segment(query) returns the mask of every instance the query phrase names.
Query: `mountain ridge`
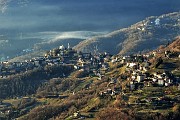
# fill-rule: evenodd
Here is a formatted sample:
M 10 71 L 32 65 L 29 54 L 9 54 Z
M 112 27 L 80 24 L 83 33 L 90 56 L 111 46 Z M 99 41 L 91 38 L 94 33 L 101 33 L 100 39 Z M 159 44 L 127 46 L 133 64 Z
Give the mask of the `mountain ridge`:
M 167 42 L 180 34 L 180 12 L 172 12 L 174 13 L 164 14 L 160 16 L 153 16 L 149 17 L 144 20 L 137 23 L 129 27 L 114 31 L 106 35 L 95 37 L 85 40 L 81 42 L 77 45 L 74 48 L 79 51 L 93 52 L 95 46 L 98 50 L 100 52 L 104 51 L 109 52 L 113 54 L 118 54 L 116 53 L 123 54 L 129 54 L 136 53 L 140 51 L 145 51 L 150 49 L 151 50 L 157 47 L 162 44 L 166 44 Z

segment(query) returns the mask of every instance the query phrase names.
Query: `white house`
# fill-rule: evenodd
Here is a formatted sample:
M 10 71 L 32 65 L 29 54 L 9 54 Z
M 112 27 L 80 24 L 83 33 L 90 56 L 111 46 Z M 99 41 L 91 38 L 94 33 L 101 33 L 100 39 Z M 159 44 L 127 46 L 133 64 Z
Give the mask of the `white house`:
M 140 82 L 141 82 L 145 79 L 145 75 L 138 75 L 137 77 L 137 81 Z
M 157 82 L 157 78 L 153 78 L 153 82 Z
M 127 63 L 127 67 L 128 67 L 132 68 L 138 64 L 135 63 Z
M 66 48 L 62 45 L 60 46 L 59 47 L 60 50 L 64 50 Z
M 163 79 L 158 79 L 158 85 L 160 86 L 164 86 L 165 83 Z

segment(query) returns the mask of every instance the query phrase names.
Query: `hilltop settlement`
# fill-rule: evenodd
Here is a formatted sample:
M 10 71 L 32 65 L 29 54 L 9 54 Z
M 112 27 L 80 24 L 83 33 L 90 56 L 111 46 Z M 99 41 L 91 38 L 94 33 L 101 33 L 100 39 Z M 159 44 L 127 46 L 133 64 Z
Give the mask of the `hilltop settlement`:
M 127 119 L 143 119 L 141 120 L 152 119 L 162 120 L 169 119 L 177 119 L 180 115 L 180 55 L 179 36 L 173 42 L 161 46 L 157 49 L 146 53 L 127 55 L 111 55 L 105 52 L 100 54 L 97 50 L 94 54 L 90 53 L 78 52 L 71 47 L 69 43 L 67 47 L 62 46 L 46 52 L 45 56 L 41 56 L 20 62 L 13 62 L 5 61 L 0 63 L 0 114 L 0 119 L 19 119 L 17 120 L 32 119 L 36 120 L 45 119 L 65 119 L 69 120 L 84 119 L 112 120 Z

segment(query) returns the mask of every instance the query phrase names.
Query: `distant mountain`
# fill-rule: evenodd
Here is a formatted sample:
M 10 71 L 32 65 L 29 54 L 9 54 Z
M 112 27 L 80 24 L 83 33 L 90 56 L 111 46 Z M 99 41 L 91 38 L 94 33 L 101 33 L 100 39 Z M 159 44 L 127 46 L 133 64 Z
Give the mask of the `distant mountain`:
M 90 39 L 85 40 L 81 42 L 76 46 L 74 48 L 79 51 L 83 51 L 90 52 L 88 51 L 94 52 L 94 50 L 101 52 L 105 52 L 104 51 L 108 52 L 112 54 L 129 54 L 136 53 L 140 51 L 144 51 L 151 50 L 156 48 L 160 45 L 166 44 L 172 40 L 174 38 L 179 35 L 180 35 L 180 12 L 176 12 L 172 13 L 166 14 L 159 16 L 155 16 L 149 17 L 144 20 L 137 23 L 127 28 L 121 29 L 102 36 L 94 37 Z

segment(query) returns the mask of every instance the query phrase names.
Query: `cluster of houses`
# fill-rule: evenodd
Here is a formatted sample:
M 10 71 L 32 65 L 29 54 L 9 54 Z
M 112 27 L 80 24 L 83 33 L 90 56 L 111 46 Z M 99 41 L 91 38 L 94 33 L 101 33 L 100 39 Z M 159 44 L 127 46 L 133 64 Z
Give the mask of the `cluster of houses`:
M 126 63 L 126 71 L 128 71 L 130 75 L 131 76 L 127 79 L 130 81 L 130 88 L 131 90 L 135 90 L 144 86 L 148 86 L 146 87 L 152 86 L 156 87 L 157 86 L 163 86 L 167 87 L 172 85 L 176 85 L 180 82 L 179 79 L 172 75 L 170 72 L 166 71 L 162 73 L 155 72 L 153 73 L 147 73 L 147 71 L 151 69 L 150 68 L 151 63 L 149 62 L 147 57 L 142 58 L 139 60 L 142 60 L 143 64 L 141 64 L 137 61 L 137 57 L 134 57 L 134 61 L 132 56 L 132 60 L 127 62 Z M 138 57 L 140 58 L 140 56 Z
M 148 87 L 152 86 L 156 87 L 157 86 L 161 87 L 165 86 L 167 87 L 173 85 L 177 83 L 177 80 L 173 77 L 168 74 L 170 73 L 155 73 L 151 75 L 140 73 L 142 72 L 137 71 L 133 71 L 131 78 L 129 78 L 131 82 L 130 83 L 130 89 L 133 90 L 138 89 L 139 86 L 144 86 Z
M 32 60 L 21 62 L 10 62 L 6 61 L 4 62 L 0 62 L 0 76 L 1 78 L 8 77 L 8 76 L 23 72 L 34 69 L 34 68 L 39 67 L 45 65 L 45 61 L 43 57 L 38 57 L 40 58 L 33 58 Z
M 28 71 L 38 67 L 43 67 L 47 65 L 66 64 L 70 64 L 74 65 L 74 70 L 84 71 L 88 72 L 90 75 L 94 75 L 100 77 L 97 79 L 101 80 L 102 79 L 109 68 L 109 62 L 116 64 L 116 63 L 127 66 L 126 67 L 126 71 L 130 77 L 126 77 L 129 82 L 129 86 L 128 84 L 130 90 L 135 90 L 141 88 L 145 86 L 169 86 L 180 83 L 178 77 L 177 79 L 171 74 L 167 72 L 150 74 L 146 73 L 150 68 L 151 63 L 148 60 L 150 56 L 156 56 L 157 52 L 153 52 L 150 54 L 139 55 L 125 56 L 112 56 L 106 53 L 100 54 L 100 53 L 92 55 L 93 54 L 89 53 L 78 52 L 71 48 L 69 44 L 67 48 L 62 45 L 55 49 L 49 51 L 42 57 L 33 58 L 33 59 L 27 61 L 21 62 L 8 62 L 8 61 L 0 63 L 0 76 L 3 77 L 7 77 L 10 75 L 16 74 L 22 72 Z M 100 94 L 110 94 L 114 95 L 119 94 L 122 88 L 118 88 L 114 87 L 113 89 L 107 89 L 107 91 L 104 91 Z M 110 84 L 116 85 L 117 81 L 111 79 Z M 165 56 L 168 56 L 169 52 L 165 50 Z
M 103 69 L 102 71 L 107 69 L 109 64 L 105 63 L 105 58 L 109 58 L 110 55 L 106 53 L 93 55 L 90 53 L 88 53 L 78 52 L 71 48 L 69 44 L 67 48 L 62 45 L 55 49 L 49 51 L 43 56 L 34 58 L 30 60 L 27 60 L 23 62 L 11 62 L 7 61 L 3 62 L 0 62 L 0 76 L 1 78 L 5 77 L 30 70 L 35 69 L 33 68 L 43 67 L 47 65 L 66 64 L 70 64 L 74 65 L 74 69 L 81 70 L 85 70 L 89 72 L 93 72 L 97 75 L 99 73 L 99 69 L 101 68 Z
M 74 69 L 77 70 L 81 71 L 85 71 L 89 73 L 92 73 L 94 75 L 98 75 L 96 76 L 102 77 L 102 73 L 106 73 L 105 72 L 109 67 L 107 60 L 109 60 L 111 56 L 110 54 L 106 53 L 107 52 L 100 54 L 102 53 L 94 54 L 93 54 L 85 52 L 78 52 L 71 48 L 69 44 L 67 48 L 63 46 L 63 45 L 58 48 L 51 50 L 50 51 L 46 53 L 45 58 L 47 59 L 51 59 L 56 60 L 56 63 L 66 64 L 70 64 L 74 65 Z
M 178 86 L 179 91 L 180 89 L 180 78 L 178 77 L 173 76 L 173 74 L 167 71 L 161 72 L 162 73 L 158 72 L 150 73 L 147 71 L 151 69 L 151 64 L 149 61 L 149 59 L 157 55 L 159 53 L 155 51 L 154 52 L 141 55 L 123 56 L 111 57 L 111 62 L 114 64 L 122 64 L 122 66 L 126 66 L 125 73 L 127 73 L 127 77 L 126 75 L 125 77 L 128 82 L 127 86 L 126 84 L 126 89 L 133 91 L 136 90 L 141 89 L 144 87 L 166 87 L 175 85 Z M 107 89 L 101 92 L 100 93 L 101 96 L 108 95 L 116 95 L 123 92 L 124 91 L 122 87 L 115 87 L 120 83 L 116 81 L 120 80 L 117 77 L 114 82 L 114 80 L 110 80 L 109 84 L 113 84 L 113 87 L 107 87 Z M 171 58 L 168 56 L 170 52 L 165 50 L 164 55 L 167 58 Z M 177 55 L 176 57 L 178 57 Z

